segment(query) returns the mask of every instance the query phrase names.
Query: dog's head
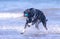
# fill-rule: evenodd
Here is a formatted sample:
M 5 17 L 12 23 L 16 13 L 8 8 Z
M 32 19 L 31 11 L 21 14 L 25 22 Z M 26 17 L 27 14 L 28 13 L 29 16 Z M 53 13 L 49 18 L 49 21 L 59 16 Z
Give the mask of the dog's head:
M 30 12 L 29 8 L 28 10 L 27 8 L 24 12 L 24 17 L 28 17 Z
M 30 14 L 30 18 L 33 14 L 34 10 L 34 8 L 29 8 L 31 9 L 26 9 L 24 12 L 24 17 L 28 17 Z

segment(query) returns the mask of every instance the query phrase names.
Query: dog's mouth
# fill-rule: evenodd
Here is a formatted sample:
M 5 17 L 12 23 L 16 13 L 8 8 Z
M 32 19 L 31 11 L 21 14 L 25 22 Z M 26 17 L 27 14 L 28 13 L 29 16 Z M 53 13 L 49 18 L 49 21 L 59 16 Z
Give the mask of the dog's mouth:
M 26 17 L 28 17 L 28 14 L 25 14 Z
M 26 13 L 25 12 L 24 17 L 28 17 L 28 13 Z

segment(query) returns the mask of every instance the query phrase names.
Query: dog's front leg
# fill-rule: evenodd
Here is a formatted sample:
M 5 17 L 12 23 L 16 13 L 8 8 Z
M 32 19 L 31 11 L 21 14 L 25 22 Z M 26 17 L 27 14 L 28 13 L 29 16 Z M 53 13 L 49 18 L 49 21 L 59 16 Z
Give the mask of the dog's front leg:
M 28 21 L 26 21 L 26 23 L 22 32 L 22 34 L 25 32 L 28 25 Z
M 28 25 L 28 22 L 26 22 L 24 29 L 26 29 Z

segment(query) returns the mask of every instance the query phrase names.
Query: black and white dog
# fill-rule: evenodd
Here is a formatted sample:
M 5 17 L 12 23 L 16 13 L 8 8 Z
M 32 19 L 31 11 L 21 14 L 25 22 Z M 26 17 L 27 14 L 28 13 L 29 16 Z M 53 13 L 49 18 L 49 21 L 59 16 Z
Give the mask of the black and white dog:
M 27 25 L 29 28 L 30 26 L 35 24 L 35 26 L 38 30 L 39 29 L 38 25 L 41 21 L 42 23 L 46 30 L 47 30 L 46 23 L 47 21 L 45 16 L 43 12 L 37 9 L 31 8 L 30 9 L 26 9 L 24 12 L 24 17 L 27 17 L 26 22 L 24 29 L 26 29 Z

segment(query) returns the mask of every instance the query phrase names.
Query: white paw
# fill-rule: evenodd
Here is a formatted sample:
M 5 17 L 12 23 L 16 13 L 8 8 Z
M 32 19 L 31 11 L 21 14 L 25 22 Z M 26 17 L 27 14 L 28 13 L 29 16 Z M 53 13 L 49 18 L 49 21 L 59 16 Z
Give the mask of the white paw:
M 21 34 L 25 33 L 26 29 L 23 29 L 21 33 Z

